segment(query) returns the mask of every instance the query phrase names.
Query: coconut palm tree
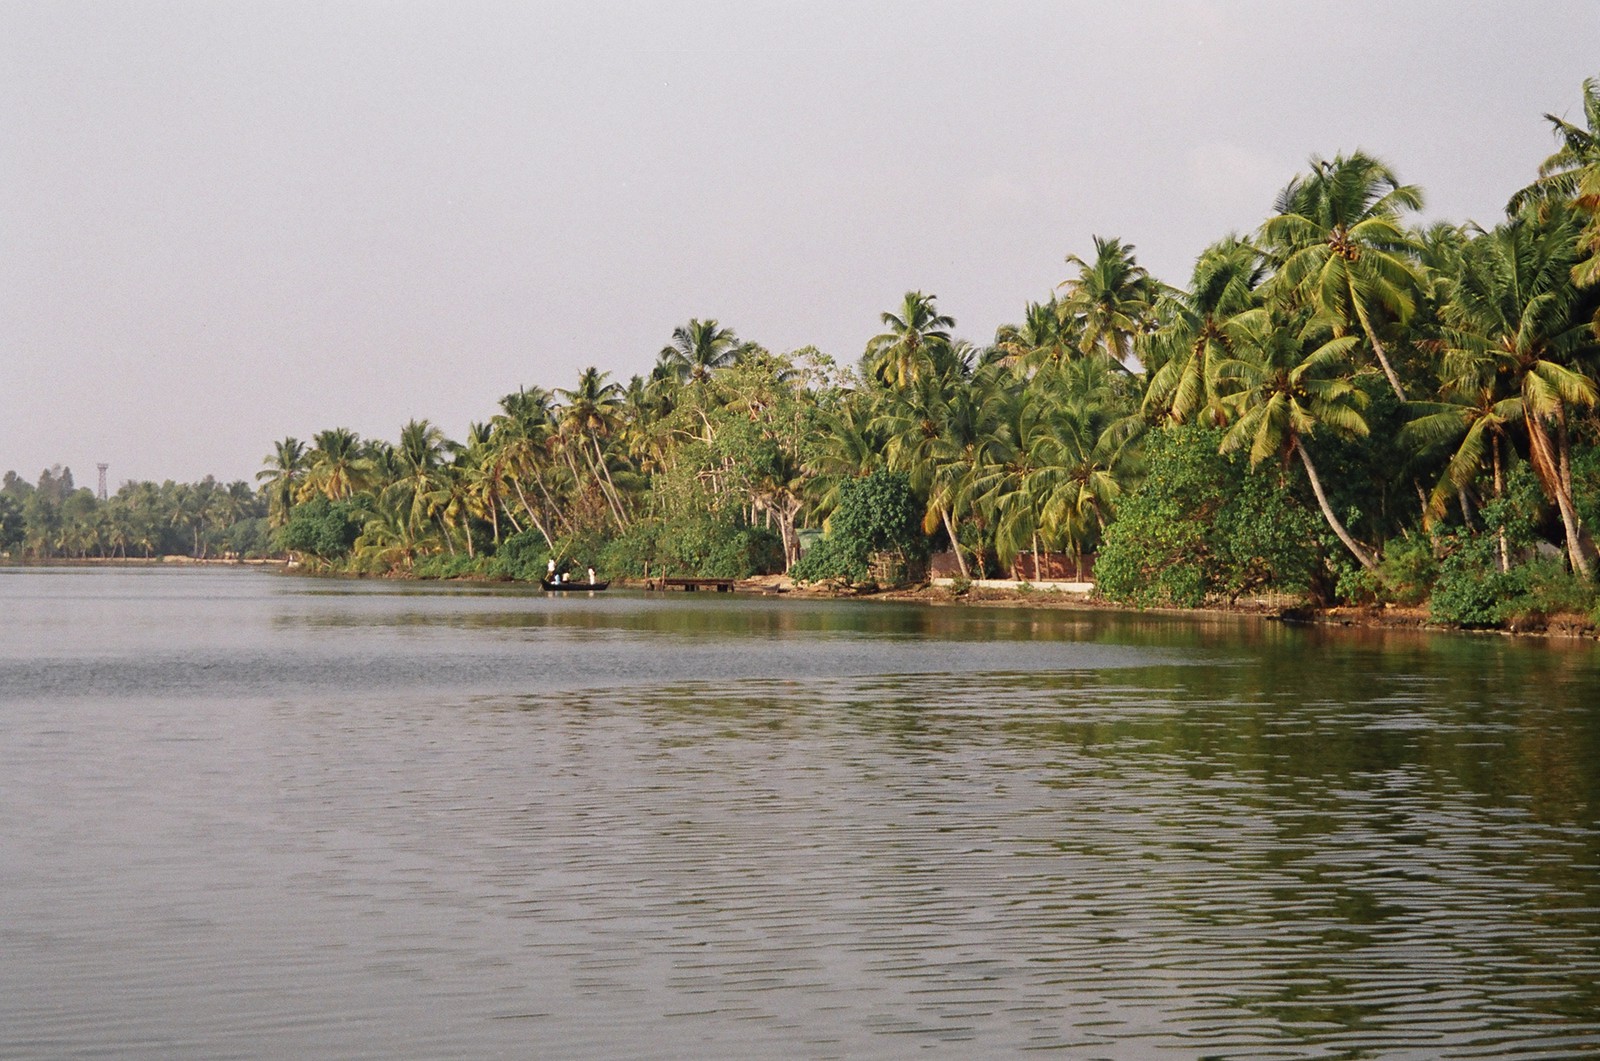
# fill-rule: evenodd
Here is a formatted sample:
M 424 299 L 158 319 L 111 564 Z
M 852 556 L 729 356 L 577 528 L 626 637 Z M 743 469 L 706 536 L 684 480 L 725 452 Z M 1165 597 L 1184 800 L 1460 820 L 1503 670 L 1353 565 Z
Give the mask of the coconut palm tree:
M 1490 366 L 1518 407 L 1504 419 L 1521 422 L 1528 436 L 1530 462 L 1544 492 L 1559 508 L 1572 568 L 1587 578 L 1593 575 L 1582 545 L 1571 476 L 1569 420 L 1574 409 L 1595 407 L 1600 393 L 1592 377 L 1598 348 L 1591 328 L 1580 319 L 1578 293 L 1570 276 L 1578 254 L 1576 236 L 1581 221 L 1566 204 L 1550 203 L 1542 209 L 1533 204 L 1521 215 L 1470 241 L 1462 251 L 1460 275 L 1450 303 L 1444 308 L 1447 373 L 1459 377 L 1483 376 Z
M 255 475 L 267 497 L 269 504 L 269 524 L 277 528 L 285 523 L 294 504 L 307 468 L 306 445 L 292 436 L 275 443 L 274 452 L 264 460 L 264 468 Z
M 332 500 L 347 498 L 367 486 L 374 469 L 371 459 L 366 456 L 361 440 L 355 432 L 345 428 L 333 428 L 319 432 L 313 436 L 314 445 L 307 455 L 307 472 L 301 485 L 299 501 L 320 494 Z
M 1259 286 L 1265 274 L 1265 263 L 1258 249 L 1246 240 L 1230 237 L 1204 250 L 1196 262 L 1189 291 L 1172 291 L 1163 298 L 1164 325 L 1149 337 L 1147 363 L 1153 370 L 1144 400 L 1145 411 L 1179 424 L 1196 417 L 1218 426 L 1226 416 L 1218 367 L 1231 356 L 1226 323 L 1232 316 L 1260 305 Z
M 1030 471 L 1018 483 L 1018 508 L 1032 508 L 1036 532 L 1051 547 L 1067 544 L 1081 567 L 1082 552 L 1106 529 L 1133 470 L 1136 443 L 1144 426 L 1137 416 L 1129 416 L 1105 365 L 1097 360 L 1068 365 L 1043 380 L 1044 386 L 1032 388 L 1039 411 L 1022 437 Z M 1037 559 L 1039 545 L 1036 539 L 1032 548 Z
M 1162 288 L 1136 260 L 1133 245 L 1094 235 L 1095 254 L 1092 263 L 1072 254 L 1066 257 L 1066 263 L 1077 267 L 1077 275 L 1060 284 L 1066 293 L 1058 304 L 1064 327 L 1079 334 L 1079 348 L 1084 355 L 1098 355 L 1129 372 L 1136 337 L 1148 331 L 1152 323 L 1155 304 Z
M 1034 372 L 1044 365 L 1064 363 L 1076 356 L 1077 338 L 1066 329 L 1057 300 L 1053 297 L 1042 303 L 1027 302 L 1022 325 L 1003 325 L 997 329 L 993 349 L 1001 363 Z
M 1527 204 L 1534 202 L 1569 201 L 1587 216 L 1587 222 L 1578 234 L 1579 249 L 1586 255 L 1574 263 L 1572 277 L 1577 286 L 1588 287 L 1600 282 L 1600 78 L 1588 78 L 1582 85 L 1584 125 L 1580 127 L 1548 112 L 1545 116 L 1562 146 L 1540 165 L 1538 180 L 1513 196 L 1507 208 L 1510 213 L 1519 214 Z
M 1227 325 L 1234 355 L 1220 370 L 1239 388 L 1225 399 L 1236 419 L 1223 437 L 1222 452 L 1247 448 L 1252 466 L 1272 456 L 1285 461 L 1298 455 L 1326 522 L 1354 557 L 1367 571 L 1378 571 L 1372 555 L 1349 533 L 1330 505 L 1307 445 L 1319 430 L 1344 436 L 1365 437 L 1369 431 L 1362 413 L 1368 399 L 1348 378 L 1348 360 L 1359 338 L 1353 335 L 1335 335 L 1331 324 L 1305 310 L 1287 311 L 1280 306 L 1269 305 L 1234 316 Z
M 659 356 L 659 363 L 668 367 L 680 381 L 699 383 L 710 377 L 713 372 L 733 364 L 743 350 L 751 345 L 741 341 L 732 329 L 721 327 L 715 319 L 691 319 L 688 323 L 674 329 L 671 343 L 662 349 Z
M 1270 297 L 1305 305 L 1337 322 L 1336 335 L 1353 330 L 1364 336 L 1396 396 L 1405 402 L 1406 394 L 1377 332 L 1385 314 L 1403 321 L 1413 312 L 1421 279 L 1413 259 L 1415 248 L 1401 221 L 1401 213 L 1422 208 L 1422 193 L 1415 185 L 1402 185 L 1387 165 L 1359 151 L 1330 161 L 1313 156 L 1310 174 L 1293 179 L 1278 196 L 1275 215 L 1262 225 L 1261 238 L 1277 268 L 1265 292 Z
M 603 497 L 619 530 L 626 530 L 628 519 L 607 464 L 607 456 L 599 440 L 612 434 L 618 426 L 619 388 L 617 384 L 607 382 L 609 375 L 591 366 L 582 371 L 575 389 L 558 391 L 568 402 L 560 412 L 561 435 L 566 444 L 564 450 L 575 480 L 582 478 L 571 455 L 574 448 L 583 454 L 597 488 Z
M 553 440 L 556 432 L 553 397 L 548 391 L 536 387 L 503 396 L 499 404 L 502 411 L 491 419 L 491 435 L 493 447 L 501 459 L 504 473 L 524 512 L 551 549 L 555 547 L 549 528 L 550 523 L 566 523 L 566 516 L 545 479 L 553 456 Z M 526 487 L 530 479 L 533 490 L 532 500 Z
M 444 481 L 443 470 L 448 457 L 456 448 L 438 427 L 425 419 L 408 421 L 402 428 L 398 444 L 394 447 L 393 456 L 399 474 L 384 492 L 395 510 L 405 512 L 413 542 L 420 542 L 429 519 L 435 516 L 435 500 Z
M 950 329 L 955 325 L 954 319 L 938 312 L 933 295 L 914 291 L 906 293 L 898 312 L 884 312 L 879 319 L 888 329 L 868 341 L 863 365 L 869 376 L 885 384 L 900 387 L 909 386 L 922 376 L 938 374 L 942 364 L 947 364 L 951 343 Z

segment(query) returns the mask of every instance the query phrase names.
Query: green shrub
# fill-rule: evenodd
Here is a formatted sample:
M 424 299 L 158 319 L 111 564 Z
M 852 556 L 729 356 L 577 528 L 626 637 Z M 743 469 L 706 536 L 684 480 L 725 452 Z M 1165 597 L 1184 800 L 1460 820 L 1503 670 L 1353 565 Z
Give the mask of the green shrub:
M 1424 536 L 1407 536 L 1388 542 L 1379 564 L 1381 578 L 1373 588 L 1397 604 L 1418 605 L 1428 599 L 1440 574 L 1440 565 L 1433 552 L 1433 543 Z
M 279 529 L 275 543 L 280 550 L 302 553 L 326 561 L 338 560 L 348 555 L 365 522 L 364 514 L 354 501 L 346 500 L 333 501 L 319 496 L 295 506 L 284 526 Z
M 501 542 L 487 566 L 487 572 L 493 576 L 523 581 L 537 581 L 547 573 L 547 563 L 550 555 L 548 545 L 542 535 L 536 529 L 530 528 L 506 538 Z
M 1233 599 L 1256 591 L 1305 592 L 1321 568 L 1321 521 L 1282 486 L 1268 467 L 1253 473 L 1242 453 L 1219 454 L 1221 431 L 1198 426 L 1179 426 L 1152 432 L 1147 441 L 1147 478 L 1120 503 L 1116 521 L 1106 530 L 1094 572 L 1100 594 L 1108 599 L 1143 606 L 1166 605 L 1196 607 L 1214 595 Z
M 840 484 L 838 507 L 830 519 L 828 533 L 791 567 L 790 574 L 799 581 L 843 580 L 857 584 L 866 580 L 873 553 L 897 553 L 909 560 L 925 558 L 931 543 L 920 527 L 920 515 L 907 477 L 899 472 L 878 471 Z

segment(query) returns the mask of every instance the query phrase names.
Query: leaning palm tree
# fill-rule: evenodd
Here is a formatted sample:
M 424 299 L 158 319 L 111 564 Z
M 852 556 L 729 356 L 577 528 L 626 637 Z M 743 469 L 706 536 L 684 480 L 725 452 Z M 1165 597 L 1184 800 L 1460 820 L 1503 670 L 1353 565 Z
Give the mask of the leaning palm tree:
M 1377 331 L 1385 313 L 1403 321 L 1414 310 L 1420 276 L 1413 259 L 1415 249 L 1401 221 L 1402 212 L 1422 208 L 1422 192 L 1414 185 L 1403 185 L 1385 164 L 1359 151 L 1330 161 L 1313 156 L 1310 175 L 1297 177 L 1278 195 L 1277 214 L 1262 225 L 1261 240 L 1278 267 L 1265 292 L 1269 297 L 1298 302 L 1336 321 L 1336 334 L 1355 330 L 1365 337 L 1397 398 L 1405 402 L 1406 394 Z
M 617 384 L 607 382 L 609 375 L 591 366 L 582 371 L 575 389 L 557 391 L 568 400 L 560 415 L 561 431 L 566 445 L 564 449 L 575 480 L 582 478 L 571 453 L 574 448 L 581 452 L 592 473 L 595 484 L 603 497 L 619 530 L 625 530 L 629 521 L 607 463 L 607 456 L 599 440 L 614 433 L 619 422 L 620 389 Z
M 506 480 L 528 518 L 553 550 L 554 540 L 549 529 L 550 524 L 566 524 L 567 517 L 547 481 L 547 470 L 553 459 L 553 442 L 556 430 L 552 394 L 536 387 L 505 395 L 499 402 L 502 411 L 491 419 L 491 445 L 502 464 Z M 530 479 L 533 497 L 528 488 Z
M 1506 418 L 1520 421 L 1528 436 L 1530 462 L 1543 490 L 1559 509 L 1572 568 L 1588 579 L 1592 572 L 1582 546 L 1571 475 L 1569 421 L 1574 409 L 1595 407 L 1600 393 L 1592 376 L 1599 352 L 1593 332 L 1576 311 L 1580 301 L 1570 275 L 1578 253 L 1575 238 L 1580 221 L 1565 204 L 1549 203 L 1543 210 L 1531 205 L 1522 215 L 1471 241 L 1462 251 L 1460 276 L 1446 310 L 1446 369 L 1458 377 L 1487 371 L 1479 366 L 1487 361 L 1518 407 Z
M 1359 337 L 1334 334 L 1329 323 L 1303 310 L 1291 313 L 1271 305 L 1237 315 L 1227 324 L 1235 355 L 1222 370 L 1240 388 L 1225 399 L 1237 418 L 1223 437 L 1223 452 L 1247 448 L 1252 466 L 1272 456 L 1285 461 L 1298 456 L 1326 522 L 1353 556 L 1365 569 L 1377 573 L 1376 563 L 1368 550 L 1358 543 L 1334 513 L 1307 445 L 1319 430 L 1349 437 L 1365 437 L 1369 431 L 1362 413 L 1368 398 L 1348 379 L 1348 359 Z
M 256 479 L 267 496 L 269 505 L 269 524 L 277 528 L 286 522 L 297 497 L 307 466 L 305 444 L 292 436 L 275 443 L 274 453 L 265 459 L 263 469 L 256 474 Z
M 1081 353 L 1102 356 L 1114 365 L 1131 372 L 1135 338 L 1149 330 L 1153 320 L 1154 306 L 1162 288 L 1136 260 L 1133 245 L 1094 235 L 1095 254 L 1092 263 L 1072 254 L 1066 257 L 1066 263 L 1077 267 L 1078 275 L 1061 283 L 1066 295 L 1058 303 L 1064 328 L 1078 330 Z
M 1562 146 L 1541 164 L 1537 181 L 1515 194 L 1506 208 L 1515 215 L 1531 202 L 1569 201 L 1587 216 L 1588 220 L 1578 235 L 1579 248 L 1587 254 L 1574 263 L 1572 277 L 1577 286 L 1586 287 L 1600 283 L 1600 78 L 1590 78 L 1582 82 L 1584 125 L 1580 127 L 1548 112 L 1545 116 Z

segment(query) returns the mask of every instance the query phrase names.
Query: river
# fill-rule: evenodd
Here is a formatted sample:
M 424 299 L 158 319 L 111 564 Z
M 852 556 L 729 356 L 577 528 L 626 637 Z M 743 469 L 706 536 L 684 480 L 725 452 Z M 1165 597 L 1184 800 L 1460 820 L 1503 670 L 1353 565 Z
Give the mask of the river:
M 1593 644 L 1290 626 L 1247 619 L 693 595 L 552 596 L 506 587 L 314 580 L 249 569 L 0 568 L 0 1057 L 307 1057 L 800 1058 L 1005 1057 L 1039 1049 L 1074 1058 L 1561 1058 L 1600 1055 L 1600 650 Z

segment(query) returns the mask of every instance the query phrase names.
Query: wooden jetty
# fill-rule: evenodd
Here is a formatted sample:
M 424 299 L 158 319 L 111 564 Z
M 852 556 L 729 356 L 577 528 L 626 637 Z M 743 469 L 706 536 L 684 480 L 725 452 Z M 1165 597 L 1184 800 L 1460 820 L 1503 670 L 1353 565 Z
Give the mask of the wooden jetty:
M 726 578 L 663 577 L 647 582 L 647 588 L 655 590 L 681 590 L 687 592 L 695 592 L 701 590 L 714 590 L 719 593 L 730 592 L 734 589 L 736 579 Z

